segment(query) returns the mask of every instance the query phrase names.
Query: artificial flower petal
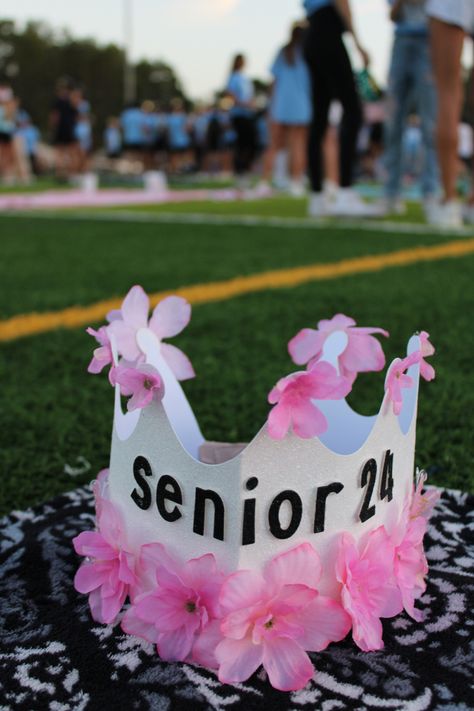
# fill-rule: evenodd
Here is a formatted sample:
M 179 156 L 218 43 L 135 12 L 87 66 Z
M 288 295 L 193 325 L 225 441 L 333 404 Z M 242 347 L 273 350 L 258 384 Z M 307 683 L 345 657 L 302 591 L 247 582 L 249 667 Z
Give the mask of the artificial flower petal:
M 145 328 L 147 325 L 149 309 L 149 298 L 141 286 L 135 284 L 129 291 L 122 302 L 121 309 L 122 318 L 126 324 L 137 330 L 141 328 Z
M 210 669 L 217 669 L 218 665 L 215 654 L 217 646 L 222 640 L 223 636 L 220 627 L 220 622 L 217 618 L 209 622 L 200 633 L 195 642 L 192 649 L 192 658 L 195 663 Z
M 275 637 L 265 643 L 263 647 L 263 664 L 273 687 L 282 691 L 293 691 L 303 688 L 313 676 L 314 668 L 308 656 L 298 643 L 289 637 Z
M 265 586 L 265 582 L 261 574 L 255 570 L 239 570 L 227 577 L 222 587 L 219 598 L 221 606 L 226 613 L 238 609 L 248 608 L 257 603 L 260 599 Z
M 191 653 L 194 639 L 194 634 L 195 630 L 190 629 L 186 626 L 182 626 L 171 631 L 163 633 L 159 635 L 157 646 L 160 657 L 166 661 L 172 662 L 177 661 L 185 661 Z
M 181 381 L 194 378 L 195 376 L 195 372 L 189 358 L 178 348 L 171 344 L 165 343 L 161 343 L 161 352 L 167 363 L 173 372 L 176 378 Z
M 144 621 L 136 614 L 136 608 L 132 605 L 126 612 L 122 620 L 121 625 L 122 630 L 126 633 L 135 636 L 140 637 L 152 643 L 156 644 L 160 634 L 154 625 Z
M 322 348 L 326 339 L 326 335 L 310 328 L 306 328 L 301 330 L 298 334 L 291 339 L 288 344 L 288 351 L 294 363 L 298 365 L 303 365 L 307 363 L 312 359 L 319 356 L 322 352 Z
M 106 566 L 100 567 L 91 563 L 83 563 L 77 571 L 74 580 L 74 585 L 76 590 L 81 593 L 88 593 L 104 584 L 109 575 L 109 568 Z
M 329 597 L 318 595 L 305 609 L 298 613 L 297 620 L 302 626 L 305 634 L 297 641 L 306 651 L 320 651 L 326 648 L 332 642 L 336 642 L 342 640 L 347 634 L 351 628 L 351 619 L 339 603 Z
M 218 677 L 221 682 L 233 684 L 247 680 L 259 667 L 262 663 L 263 659 L 263 649 L 262 645 L 254 645 L 249 637 L 240 640 L 230 639 L 225 639 L 217 645 L 215 656 L 219 665 Z
M 172 337 L 180 333 L 189 323 L 191 316 L 191 305 L 182 297 L 172 295 L 165 298 L 156 305 L 149 323 L 149 327 L 155 334 L 159 340 Z
M 310 543 L 303 543 L 283 553 L 277 555 L 264 567 L 264 576 L 267 583 L 274 586 L 281 585 L 281 580 L 286 580 L 290 581 L 294 584 L 300 584 L 316 589 L 320 580 L 322 569 L 319 555 Z

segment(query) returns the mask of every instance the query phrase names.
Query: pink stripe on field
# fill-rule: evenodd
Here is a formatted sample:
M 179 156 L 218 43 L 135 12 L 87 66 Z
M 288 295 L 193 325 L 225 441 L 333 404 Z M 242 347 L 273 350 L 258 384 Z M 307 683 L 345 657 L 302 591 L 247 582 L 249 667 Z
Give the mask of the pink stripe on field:
M 21 193 L 0 195 L 0 210 L 47 209 L 55 208 L 129 205 L 178 203 L 193 201 L 232 201 L 243 198 L 242 193 L 237 190 L 229 189 L 206 190 L 200 189 L 176 191 L 168 191 L 161 193 L 151 191 L 139 190 L 110 189 L 91 192 L 79 190 L 47 191 L 39 193 Z M 244 199 L 259 199 L 269 196 L 259 194 L 248 190 Z

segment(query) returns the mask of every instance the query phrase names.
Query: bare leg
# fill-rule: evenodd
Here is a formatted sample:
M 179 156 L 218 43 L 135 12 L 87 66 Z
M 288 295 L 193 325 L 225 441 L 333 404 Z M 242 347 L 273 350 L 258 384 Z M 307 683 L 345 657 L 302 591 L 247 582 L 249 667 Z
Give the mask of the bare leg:
M 14 161 L 13 146 L 13 142 L 8 143 L 4 143 L 0 144 L 0 178 L 11 178 L 11 172 L 13 167 Z
M 56 146 L 55 155 L 55 171 L 57 179 L 63 179 L 66 177 L 67 171 L 66 165 L 67 161 L 67 146 L 61 145 Z
M 456 198 L 458 127 L 462 105 L 461 57 L 465 35 L 464 30 L 460 28 L 432 18 L 430 22 L 432 55 L 433 67 L 438 94 L 437 137 L 437 146 L 440 169 L 445 201 L 450 201 Z
M 274 164 L 275 156 L 278 151 L 285 147 L 286 133 L 285 126 L 275 122 L 270 122 L 270 144 L 264 156 L 263 167 L 263 180 L 270 181 L 272 176 Z
M 339 185 L 339 146 L 338 131 L 336 127 L 332 126 L 328 126 L 323 143 L 323 150 L 325 173 L 326 180 L 336 185 Z
M 307 149 L 308 127 L 305 125 L 294 125 L 288 127 L 288 142 L 290 154 L 290 174 L 292 179 L 299 181 L 303 179 L 306 169 L 306 157 Z

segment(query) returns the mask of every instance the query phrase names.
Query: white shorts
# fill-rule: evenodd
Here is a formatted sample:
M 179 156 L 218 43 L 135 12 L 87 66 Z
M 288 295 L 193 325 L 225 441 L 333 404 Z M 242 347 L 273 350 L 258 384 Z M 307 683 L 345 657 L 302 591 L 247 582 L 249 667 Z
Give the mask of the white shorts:
M 457 26 L 465 30 L 470 35 L 474 35 L 474 0 L 428 0 L 426 7 L 427 16 L 446 22 L 445 23 Z

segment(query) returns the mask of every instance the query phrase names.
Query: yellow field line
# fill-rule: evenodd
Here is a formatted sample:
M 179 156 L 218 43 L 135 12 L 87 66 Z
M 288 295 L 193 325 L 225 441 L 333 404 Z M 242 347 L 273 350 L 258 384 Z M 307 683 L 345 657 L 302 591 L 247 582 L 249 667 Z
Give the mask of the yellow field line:
M 186 298 L 193 304 L 200 304 L 228 299 L 240 295 L 264 290 L 297 286 L 312 281 L 327 280 L 349 275 L 374 272 L 387 268 L 414 264 L 418 262 L 433 261 L 448 258 L 455 258 L 474 253 L 474 239 L 464 239 L 430 246 L 418 246 L 382 254 L 361 256 L 328 263 L 313 264 L 306 266 L 268 271 L 246 276 L 241 276 L 223 281 L 192 285 L 152 294 L 150 298 L 153 305 L 167 295 L 178 294 Z M 75 306 L 52 312 L 22 314 L 0 322 L 0 342 L 49 331 L 62 327 L 73 328 L 101 321 L 109 310 L 119 308 L 123 298 L 113 298 L 85 306 Z

